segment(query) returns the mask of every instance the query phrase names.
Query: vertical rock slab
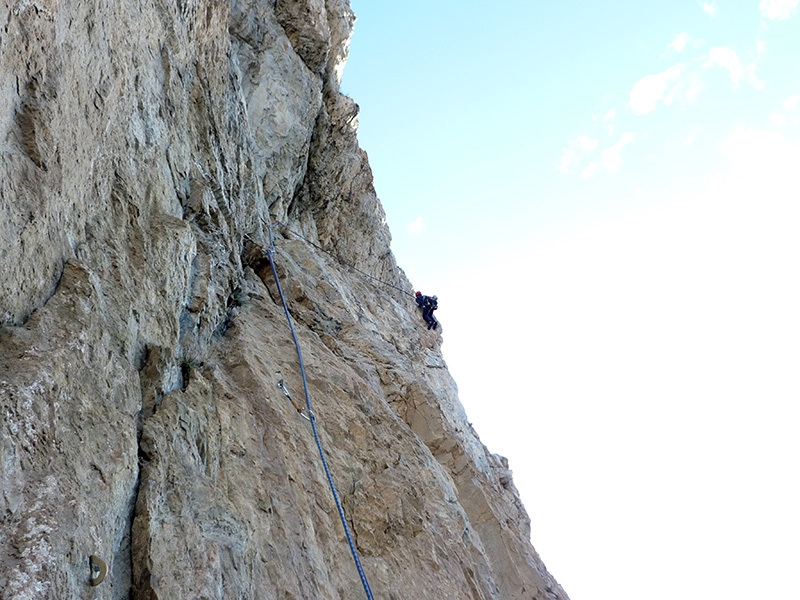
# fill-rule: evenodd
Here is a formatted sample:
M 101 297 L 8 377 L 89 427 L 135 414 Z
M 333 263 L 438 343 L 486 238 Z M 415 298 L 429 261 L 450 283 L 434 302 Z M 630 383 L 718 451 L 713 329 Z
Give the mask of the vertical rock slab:
M 130 521 L 138 474 L 136 416 L 140 406 L 140 391 L 137 373 L 104 332 L 98 291 L 87 268 L 77 262 L 68 262 L 55 295 L 20 328 L 0 330 L 0 403 L 3 429 L 0 444 L 0 529 L 3 551 L 0 557 L 0 596 L 10 600 L 83 597 L 90 578 L 89 555 L 99 555 L 111 568 L 101 597 L 127 599 L 130 587 Z
M 134 527 L 134 554 L 148 560 L 135 562 L 136 591 L 142 598 L 203 597 L 330 598 L 363 596 L 307 420 L 301 417 L 275 384 L 280 380 L 302 399 L 302 384 L 281 307 L 270 298 L 268 289 L 254 280 L 245 306 L 234 310 L 230 326 L 214 354 L 191 375 L 187 389 L 168 394 L 145 425 L 142 441 L 143 469 Z M 490 570 L 468 533 L 468 518 L 460 506 L 452 482 L 428 450 L 385 401 L 379 379 L 362 375 L 372 370 L 371 359 L 352 355 L 350 361 L 336 355 L 317 335 L 303 327 L 300 334 L 316 414 L 324 446 L 376 597 L 422 597 L 434 589 L 444 598 L 470 597 L 471 586 L 486 590 L 481 597 L 499 598 L 484 578 Z M 324 267 L 320 275 L 333 283 L 340 275 Z M 339 297 L 340 310 L 355 299 Z
M 357 146 L 358 106 L 338 90 L 354 19 L 347 0 L 233 0 L 145 0 L 133 4 L 70 0 L 17 0 L 0 13 L 0 412 L 0 597 L 20 600 L 60 598 L 356 598 L 363 594 L 308 423 L 275 385 L 283 379 L 299 405 L 304 402 L 295 352 L 264 245 L 272 221 L 277 266 L 302 347 L 322 442 L 359 552 L 377 598 L 567 599 L 529 543 L 529 523 L 504 460 L 488 452 L 468 422 L 440 352 L 441 334 L 422 329 L 409 284 L 391 253 L 389 232 L 365 153 Z M 88 555 L 106 560 L 110 571 L 101 586 L 90 587 Z
M 268 203 L 276 205 L 274 209 L 280 218 L 285 218 L 285 211 L 280 209 L 287 204 L 304 178 L 311 138 L 322 103 L 322 78 L 312 70 L 294 50 L 285 30 L 271 12 L 261 10 L 258 2 L 237 2 L 232 6 L 231 39 L 235 69 L 240 82 L 242 95 L 246 105 L 251 143 L 249 154 L 254 166 L 255 176 L 262 186 Z

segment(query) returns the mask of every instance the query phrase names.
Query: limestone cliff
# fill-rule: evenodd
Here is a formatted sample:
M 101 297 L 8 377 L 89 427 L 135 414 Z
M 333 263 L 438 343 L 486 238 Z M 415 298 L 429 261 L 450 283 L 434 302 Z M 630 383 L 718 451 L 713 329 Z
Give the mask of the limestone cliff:
M 364 598 L 308 424 L 276 386 L 279 380 L 302 402 L 298 361 L 264 250 L 268 243 L 266 224 L 277 222 L 275 259 L 301 343 L 319 430 L 375 598 L 567 599 L 529 543 L 529 524 L 504 459 L 489 453 L 469 425 L 440 352 L 440 334 L 423 329 L 408 284 L 389 250 L 390 237 L 365 155 L 356 140 L 358 106 L 338 90 L 354 19 L 347 0 L 137 0 L 5 0 L 0 10 L 0 362 L 0 597 L 10 600 L 93 598 L 172 600 L 186 598 L 313 599 Z M 96 587 L 90 586 L 89 555 L 106 561 L 109 575 Z

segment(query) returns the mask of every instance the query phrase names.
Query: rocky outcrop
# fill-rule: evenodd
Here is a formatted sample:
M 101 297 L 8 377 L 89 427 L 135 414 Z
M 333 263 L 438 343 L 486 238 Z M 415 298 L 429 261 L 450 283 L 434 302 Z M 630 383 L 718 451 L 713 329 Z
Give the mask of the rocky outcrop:
M 308 424 L 276 385 L 282 379 L 295 398 L 303 398 L 297 358 L 266 255 L 268 223 L 275 223 L 275 258 L 303 353 L 321 437 L 365 571 L 376 598 L 567 599 L 529 544 L 529 524 L 504 459 L 488 452 L 468 422 L 440 352 L 441 337 L 421 327 L 409 284 L 389 250 L 390 237 L 365 155 L 356 141 L 358 106 L 338 90 L 354 19 L 346 0 L 236 1 L 194 0 L 112 3 L 101 0 L 20 0 L 6 3 L 0 14 L 0 386 L 0 597 L 16 600 L 46 598 L 358 598 L 364 595 Z M 90 588 L 89 555 L 107 561 L 108 577 Z

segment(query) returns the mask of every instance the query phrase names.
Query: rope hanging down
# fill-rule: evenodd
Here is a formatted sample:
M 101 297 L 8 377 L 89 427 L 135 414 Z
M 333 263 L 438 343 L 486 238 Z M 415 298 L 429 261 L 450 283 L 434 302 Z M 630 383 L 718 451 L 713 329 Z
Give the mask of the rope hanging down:
M 301 239 L 310 245 L 332 257 L 340 263 L 350 268 L 354 271 L 365 277 L 385 285 L 413 298 L 414 294 L 405 289 L 399 287 L 391 283 L 387 282 L 367 273 L 348 262 L 332 252 L 323 248 L 319 245 L 305 237 L 301 234 L 293 230 L 283 223 L 276 221 L 275 224 L 279 225 L 295 236 Z M 262 220 L 270 229 L 270 237 L 271 235 L 271 226 Z
M 344 512 L 342 505 L 333 480 L 321 443 L 316 424 L 316 420 L 312 408 L 302 356 L 298 338 L 294 329 L 288 307 L 278 276 L 274 261 L 275 249 L 271 225 L 268 225 L 270 244 L 268 256 L 272 271 L 294 342 L 296 348 L 306 401 L 308 416 L 327 479 L 343 526 L 352 555 L 368 600 L 374 600 L 370 587 L 360 561 Z

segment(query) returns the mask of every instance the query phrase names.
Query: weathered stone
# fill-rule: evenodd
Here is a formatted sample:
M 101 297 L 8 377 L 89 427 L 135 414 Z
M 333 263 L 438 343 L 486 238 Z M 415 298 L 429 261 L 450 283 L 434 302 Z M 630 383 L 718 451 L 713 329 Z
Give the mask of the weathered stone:
M 310 70 L 315 73 L 320 73 L 327 63 L 331 45 L 331 36 L 325 4 L 325 0 L 275 0 L 275 15 L 291 42 L 294 50 L 303 60 Z
M 76 598 L 162 599 L 195 598 L 353 598 L 364 597 L 309 424 L 296 408 L 306 406 L 297 358 L 270 261 L 268 223 L 273 220 L 274 260 L 300 342 L 320 437 L 375 598 L 567 599 L 531 547 L 529 520 L 519 500 L 507 461 L 488 452 L 467 420 L 440 352 L 441 334 L 423 328 L 410 288 L 389 249 L 390 237 L 365 153 L 357 146 L 357 104 L 337 91 L 354 19 L 346 0 L 255 0 L 110 3 L 103 0 L 17 0 L 0 11 L 0 406 L 0 597 L 16 600 Z M 108 578 L 90 588 L 88 556 L 94 554 L 108 562 Z M 290 391 L 294 407 L 276 384 L 282 380 Z
M 0 591 L 3 598 L 58 598 L 79 597 L 77 591 L 87 587 L 89 554 L 100 555 L 111 567 L 108 588 L 114 588 L 114 598 L 125 598 L 130 582 L 130 526 L 137 479 L 137 415 L 141 402 L 137 373 L 110 335 L 104 332 L 100 289 L 92 281 L 96 276 L 83 265 L 72 260 L 66 264 L 56 294 L 21 327 L 0 331 L 0 403 L 3 413 L 3 434 L 0 438 L 0 486 L 2 493 L 0 532 Z

